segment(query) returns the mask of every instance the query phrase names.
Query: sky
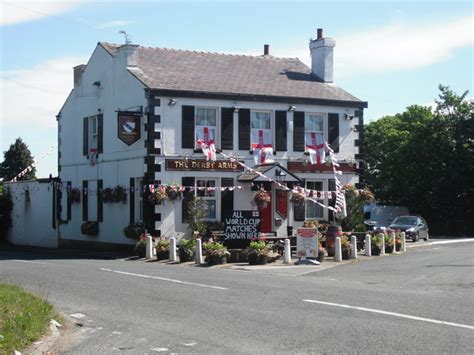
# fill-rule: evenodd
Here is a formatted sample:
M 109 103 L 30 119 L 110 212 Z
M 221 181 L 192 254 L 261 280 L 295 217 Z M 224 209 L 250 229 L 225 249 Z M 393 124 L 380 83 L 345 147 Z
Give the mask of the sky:
M 473 1 L 257 1 L 108 1 L 62 1 L 0 0 L 0 153 L 5 152 L 18 136 L 28 145 L 36 161 L 37 177 L 57 176 L 57 130 L 55 118 L 73 86 L 73 67 L 87 62 L 98 41 L 124 44 L 124 36 L 118 31 L 126 31 L 134 43 L 146 46 L 241 54 L 262 55 L 264 44 L 270 44 L 270 54 L 279 57 L 297 57 L 310 67 L 309 39 L 316 37 L 316 28 L 324 28 L 324 35 L 336 39 L 334 78 L 335 84 L 368 103 L 364 116 L 367 122 L 405 111 L 406 107 L 415 104 L 430 106 L 438 96 L 438 84 L 449 85 L 457 94 L 469 90 L 469 97 L 473 97 L 473 66 L 474 30 Z

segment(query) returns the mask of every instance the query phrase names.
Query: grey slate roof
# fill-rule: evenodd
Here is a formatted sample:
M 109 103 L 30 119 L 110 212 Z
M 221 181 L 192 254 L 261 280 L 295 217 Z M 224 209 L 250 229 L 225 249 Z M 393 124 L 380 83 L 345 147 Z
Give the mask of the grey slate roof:
M 138 68 L 130 70 L 143 84 L 152 89 L 157 89 L 224 94 L 249 95 L 261 95 L 265 96 L 346 101 L 362 104 L 362 101 L 340 88 L 332 84 L 318 82 L 311 74 L 311 70 L 297 58 L 279 58 L 271 56 L 257 56 L 225 54 L 173 49 L 142 47 L 138 46 Z M 120 45 L 102 42 L 98 43 L 113 56 L 117 55 Z

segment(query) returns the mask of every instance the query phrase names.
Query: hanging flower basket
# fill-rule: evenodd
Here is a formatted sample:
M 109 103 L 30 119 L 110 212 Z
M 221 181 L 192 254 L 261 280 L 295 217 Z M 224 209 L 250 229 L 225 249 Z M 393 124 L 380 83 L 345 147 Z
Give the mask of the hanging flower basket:
M 80 203 L 81 199 L 81 191 L 77 188 L 73 188 L 69 190 L 68 191 L 68 196 L 72 204 L 73 203 Z
M 81 226 L 81 233 L 85 235 L 92 236 L 97 236 L 99 231 L 99 226 L 97 221 L 85 221 Z
M 127 225 L 123 230 L 124 233 L 127 238 L 138 240 L 142 234 L 143 235 L 145 232 L 145 227 L 143 223 L 139 222 L 138 223 Z
M 304 201 L 304 196 L 298 193 L 294 193 L 293 191 L 290 201 L 295 204 L 303 203 Z
M 168 199 L 168 195 L 166 191 L 166 187 L 161 185 L 158 188 L 148 196 L 149 201 L 154 204 L 161 203 Z
M 104 203 L 121 203 L 119 202 L 126 203 L 127 201 L 127 193 L 125 187 L 119 185 L 114 188 L 105 188 L 102 192 L 102 199 Z
M 173 185 L 168 185 L 166 188 L 166 192 L 167 196 L 170 201 L 173 201 L 181 197 L 181 192 L 178 190 L 180 190 L 179 185 L 177 185 L 171 184 Z
M 254 201 L 258 208 L 258 209 L 262 209 L 266 207 L 268 202 L 269 204 L 271 200 L 271 196 L 270 193 L 262 189 L 259 190 L 259 191 L 255 193 L 254 197 Z

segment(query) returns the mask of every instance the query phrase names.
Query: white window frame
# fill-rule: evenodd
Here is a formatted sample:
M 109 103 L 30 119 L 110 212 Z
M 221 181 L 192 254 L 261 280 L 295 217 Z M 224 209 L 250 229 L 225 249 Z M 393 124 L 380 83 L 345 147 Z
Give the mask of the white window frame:
M 310 132 L 322 133 L 324 140 L 326 140 L 327 134 L 326 135 L 327 125 L 327 114 L 318 112 L 305 112 L 305 116 L 304 127 L 305 132 L 304 136 L 305 142 L 305 147 L 306 145 L 306 134 Z M 322 116 L 322 131 L 320 130 L 317 131 L 313 130 L 308 130 L 306 129 L 307 125 L 307 119 L 308 121 L 310 116 L 317 116 Z
M 98 115 L 89 117 L 89 126 L 88 124 L 89 130 L 89 148 L 88 146 L 89 153 L 91 153 L 91 149 L 95 149 L 97 153 L 98 145 Z
M 201 198 L 205 201 L 215 201 L 215 218 L 205 218 L 206 221 L 218 221 L 220 213 L 220 205 L 219 200 L 220 202 L 219 194 L 220 188 L 218 187 L 218 183 L 219 179 L 215 178 L 205 177 L 195 177 L 195 196 Z M 203 186 L 198 186 L 198 181 L 205 181 L 207 186 L 207 181 L 213 181 L 215 190 L 213 192 L 213 196 L 207 196 L 211 191 L 204 190 L 203 196 L 200 196 L 200 192 L 203 191 L 198 188 Z
M 306 200 L 305 213 L 305 218 L 308 219 L 324 219 L 325 212 L 323 208 L 314 202 L 310 200 Z M 324 181 L 322 180 L 306 180 L 305 183 L 305 188 L 309 190 L 308 183 L 315 184 L 320 183 L 321 185 L 321 189 L 317 189 L 311 188 L 311 190 L 324 191 Z M 320 216 L 309 216 L 308 212 L 310 211 L 310 205 L 313 205 L 317 207 L 321 213 Z M 325 204 L 325 197 L 321 198 L 316 198 L 316 200 L 322 204 Z
M 255 131 L 261 130 L 270 132 L 270 135 L 271 139 L 270 143 L 273 147 L 274 143 L 273 141 L 274 139 L 272 132 L 273 120 L 273 111 L 269 110 L 251 110 L 250 127 L 251 128 L 250 137 L 251 145 L 259 142 L 252 142 L 252 138 L 253 134 L 251 134 Z M 269 115 L 269 128 L 253 128 L 253 121 L 256 113 L 268 113 Z
M 219 123 L 220 119 L 219 115 L 219 111 L 217 107 L 197 106 L 195 108 L 195 118 L 194 133 L 194 137 L 197 137 L 196 130 L 199 127 L 214 127 L 215 131 L 214 132 L 214 142 L 216 147 L 218 147 L 219 133 Z M 210 110 L 214 110 L 215 112 L 215 125 L 213 126 L 209 125 L 205 125 L 205 126 L 197 124 L 198 110 L 205 110 L 206 116 L 206 120 L 207 118 L 207 111 Z M 196 141 L 195 143 L 195 149 L 201 149 L 201 147 L 196 144 Z

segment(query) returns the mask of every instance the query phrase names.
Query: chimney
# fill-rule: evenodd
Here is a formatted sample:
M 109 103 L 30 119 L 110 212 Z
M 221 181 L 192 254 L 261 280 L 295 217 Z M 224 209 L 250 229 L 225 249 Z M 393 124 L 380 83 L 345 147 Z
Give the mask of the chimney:
M 264 44 L 264 55 L 269 55 L 270 45 L 268 44 Z
M 118 54 L 122 61 L 125 65 L 127 67 L 137 67 L 138 65 L 138 49 L 139 45 L 133 44 L 125 44 L 120 47 L 119 48 Z
M 335 45 L 335 40 L 331 38 L 324 38 L 322 28 L 317 28 L 317 38 L 314 40 L 310 40 L 309 48 L 311 53 L 312 63 L 312 74 L 319 80 L 325 83 L 333 83 L 333 53 Z
M 73 69 L 73 73 L 74 87 L 78 87 L 77 86 L 79 83 L 82 76 L 84 70 L 86 66 L 85 64 L 80 64 L 82 65 L 75 66 Z

